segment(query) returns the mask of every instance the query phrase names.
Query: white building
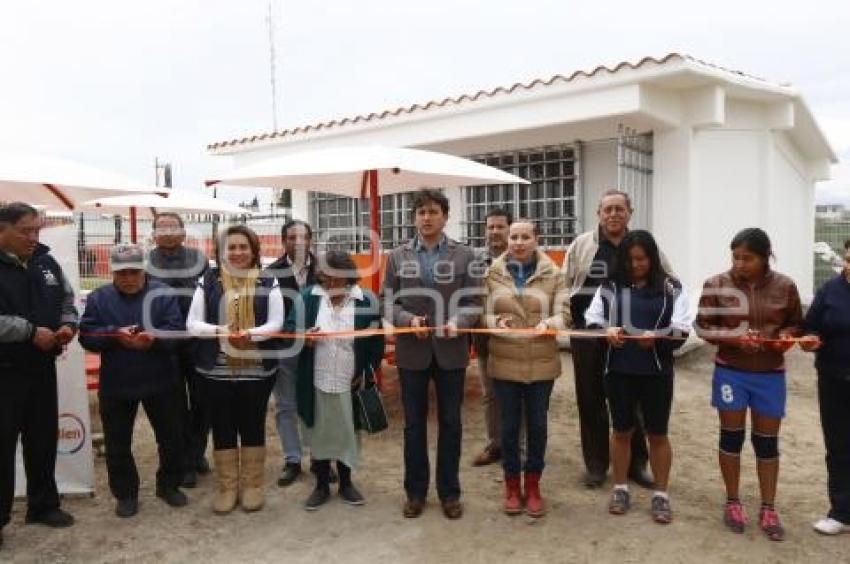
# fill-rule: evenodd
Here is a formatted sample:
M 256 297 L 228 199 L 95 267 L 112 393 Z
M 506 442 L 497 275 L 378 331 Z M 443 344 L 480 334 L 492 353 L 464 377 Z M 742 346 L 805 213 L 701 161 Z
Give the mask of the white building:
M 828 221 L 840 221 L 845 217 L 846 213 L 845 206 L 842 204 L 827 204 L 823 205 L 817 205 L 815 214 L 817 219 Z
M 771 235 L 778 259 L 776 268 L 795 278 L 805 299 L 813 293 L 814 183 L 828 179 L 835 155 L 799 92 L 789 85 L 775 83 L 674 53 L 663 57 L 576 73 L 386 111 L 211 144 L 208 148 L 212 154 L 233 156 L 235 167 L 289 152 L 334 146 L 368 144 L 417 147 L 477 158 L 531 180 L 531 186 L 491 186 L 447 191 L 451 201 L 449 234 L 480 246 L 484 213 L 494 205 L 509 206 L 517 214 L 539 219 L 545 246 L 562 249 L 576 233 L 595 227 L 597 197 L 605 189 L 618 187 L 632 194 L 636 210 L 633 225 L 651 229 L 687 286 L 696 293 L 704 278 L 729 266 L 728 242 L 741 227 L 760 226 Z M 295 215 L 312 221 L 319 239 L 338 233 L 366 214 L 369 207 L 355 201 L 295 193 L 292 200 Z M 388 247 L 411 235 L 408 195 L 385 196 L 382 203 L 383 239 Z

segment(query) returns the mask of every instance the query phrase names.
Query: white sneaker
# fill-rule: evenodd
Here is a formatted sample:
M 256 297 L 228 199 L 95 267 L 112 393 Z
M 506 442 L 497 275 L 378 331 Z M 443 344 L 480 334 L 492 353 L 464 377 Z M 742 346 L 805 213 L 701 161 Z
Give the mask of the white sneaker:
M 825 535 L 837 535 L 843 533 L 850 533 L 850 525 L 846 525 L 832 518 L 824 518 L 814 523 L 813 528 L 818 532 Z

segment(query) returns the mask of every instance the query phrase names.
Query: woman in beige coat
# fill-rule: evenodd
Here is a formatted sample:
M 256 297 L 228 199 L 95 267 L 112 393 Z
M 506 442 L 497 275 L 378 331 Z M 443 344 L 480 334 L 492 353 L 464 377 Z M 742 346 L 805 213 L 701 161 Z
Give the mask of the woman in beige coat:
M 506 489 L 503 509 L 509 516 L 522 512 L 522 494 L 520 482 L 521 466 L 519 448 L 520 420 L 524 412 L 527 432 L 527 456 L 524 470 L 525 510 L 528 515 L 538 517 L 545 514 L 545 507 L 539 491 L 539 482 L 544 466 L 549 400 L 554 382 L 561 372 L 560 354 L 555 336 L 542 333 L 550 329 L 564 329 L 570 325 L 568 294 L 562 274 L 554 262 L 538 248 L 538 229 L 530 219 L 518 219 L 510 227 L 508 252 L 493 262 L 486 277 L 487 305 L 484 320 L 489 329 L 525 329 L 525 332 L 496 334 L 491 335 L 487 371 L 492 378 L 501 413 L 501 438 Z

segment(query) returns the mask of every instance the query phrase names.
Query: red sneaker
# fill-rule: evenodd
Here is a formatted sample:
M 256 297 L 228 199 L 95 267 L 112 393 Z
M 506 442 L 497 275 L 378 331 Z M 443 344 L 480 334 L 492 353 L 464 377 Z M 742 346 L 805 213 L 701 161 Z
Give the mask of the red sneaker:
M 773 507 L 761 506 L 759 518 L 759 524 L 761 528 L 770 540 L 776 541 L 780 541 L 784 540 L 785 532 L 780 520 L 777 512 Z
M 743 533 L 747 524 L 747 519 L 742 504 L 737 500 L 733 501 L 727 501 L 724 510 L 724 522 L 730 530 L 736 533 Z

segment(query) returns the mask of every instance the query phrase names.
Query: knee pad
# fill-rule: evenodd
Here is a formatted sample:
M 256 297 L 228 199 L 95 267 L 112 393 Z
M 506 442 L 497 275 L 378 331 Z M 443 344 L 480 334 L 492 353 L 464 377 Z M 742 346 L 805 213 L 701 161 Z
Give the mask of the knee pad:
M 776 436 L 763 435 L 752 432 L 751 435 L 751 440 L 755 454 L 757 459 L 762 460 L 774 460 L 779 457 L 778 444 L 778 437 Z
M 729 429 L 721 428 L 720 432 L 719 449 L 722 453 L 734 456 L 739 456 L 742 450 L 745 439 L 745 429 Z

